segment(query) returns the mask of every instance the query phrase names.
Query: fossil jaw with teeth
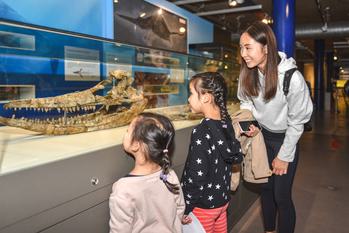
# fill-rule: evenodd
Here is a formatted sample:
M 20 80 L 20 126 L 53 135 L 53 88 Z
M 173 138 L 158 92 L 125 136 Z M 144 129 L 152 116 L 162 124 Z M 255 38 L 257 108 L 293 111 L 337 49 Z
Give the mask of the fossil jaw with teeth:
M 131 87 L 132 79 L 127 72 L 118 70 L 110 72 L 109 78 L 102 81 L 90 89 L 78 92 L 65 94 L 60 96 L 12 101 L 4 105 L 4 109 L 11 109 L 15 111 L 24 109 L 46 113 L 51 111 L 55 111 L 64 115 L 49 118 L 44 116 L 44 118 L 30 119 L 22 117 L 18 118 L 14 115 L 10 118 L 0 117 L 0 124 L 22 128 L 50 135 L 62 135 L 73 134 L 92 131 L 117 127 L 128 124 L 135 116 L 144 110 L 147 100 L 143 97 L 143 93 L 138 93 L 137 90 Z M 104 90 L 109 86 L 112 86 L 105 96 L 97 95 L 96 92 Z

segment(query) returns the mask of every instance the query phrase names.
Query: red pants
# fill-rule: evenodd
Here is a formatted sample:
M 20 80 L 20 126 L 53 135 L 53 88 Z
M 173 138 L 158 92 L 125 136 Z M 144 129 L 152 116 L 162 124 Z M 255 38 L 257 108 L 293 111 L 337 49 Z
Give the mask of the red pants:
M 227 203 L 227 204 L 221 207 L 212 209 L 203 209 L 195 207 L 193 211 L 193 213 L 198 219 L 207 233 L 227 233 L 227 216 L 226 211 L 229 203 Z

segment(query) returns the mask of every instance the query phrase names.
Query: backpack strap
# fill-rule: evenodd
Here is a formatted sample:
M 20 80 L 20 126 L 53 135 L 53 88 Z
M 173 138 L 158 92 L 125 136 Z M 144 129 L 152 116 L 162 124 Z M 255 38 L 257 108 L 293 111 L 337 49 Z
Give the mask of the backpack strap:
M 298 68 L 293 68 L 291 69 L 286 71 L 285 74 L 283 84 L 283 91 L 285 96 L 287 96 L 289 92 L 289 90 L 291 79 L 293 74 L 297 69 Z

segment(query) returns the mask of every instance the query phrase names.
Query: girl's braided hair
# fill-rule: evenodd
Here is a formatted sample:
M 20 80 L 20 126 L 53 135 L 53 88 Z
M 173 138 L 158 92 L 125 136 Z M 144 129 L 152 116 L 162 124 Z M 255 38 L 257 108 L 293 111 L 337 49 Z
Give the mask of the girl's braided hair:
M 226 106 L 227 98 L 227 86 L 225 81 L 223 77 L 220 73 L 216 72 L 203 72 L 205 73 L 200 73 L 195 75 L 191 78 L 190 83 L 193 83 L 194 88 L 199 95 L 202 94 L 209 93 L 213 95 L 215 104 L 219 107 L 220 111 L 221 117 L 224 120 L 231 120 L 231 119 Z
M 166 117 L 162 115 L 154 113 L 145 112 L 138 115 L 132 137 L 132 141 L 142 142 L 144 147 L 144 151 L 146 154 L 146 158 L 157 164 L 161 166 L 162 170 L 160 178 L 165 184 L 170 191 L 175 194 L 179 194 L 179 185 L 170 183 L 167 179 L 171 164 L 170 155 L 173 150 L 173 144 L 175 132 L 173 125 L 170 120 Z

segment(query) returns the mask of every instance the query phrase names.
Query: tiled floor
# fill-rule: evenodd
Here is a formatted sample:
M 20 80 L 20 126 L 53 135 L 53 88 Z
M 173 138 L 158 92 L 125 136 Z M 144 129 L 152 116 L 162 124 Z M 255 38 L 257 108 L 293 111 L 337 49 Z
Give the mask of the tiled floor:
M 301 154 L 293 189 L 293 197 L 296 207 L 297 216 L 296 233 L 349 233 L 349 113 L 343 105 L 339 114 L 332 114 L 328 112 L 315 114 L 314 119 L 314 132 L 306 133 L 302 136 L 300 143 L 301 147 Z M 233 229 L 230 233 L 262 233 L 263 231 L 259 200 L 258 199 L 249 210 Z

